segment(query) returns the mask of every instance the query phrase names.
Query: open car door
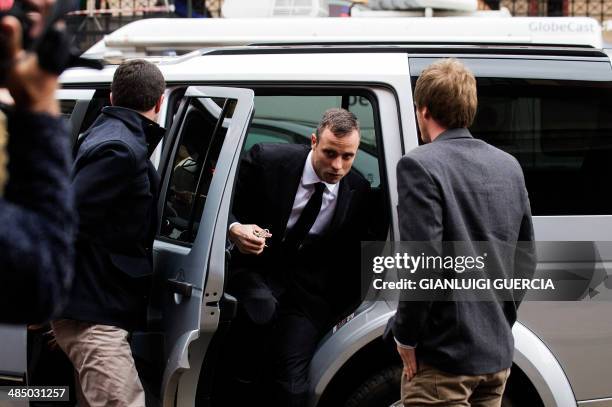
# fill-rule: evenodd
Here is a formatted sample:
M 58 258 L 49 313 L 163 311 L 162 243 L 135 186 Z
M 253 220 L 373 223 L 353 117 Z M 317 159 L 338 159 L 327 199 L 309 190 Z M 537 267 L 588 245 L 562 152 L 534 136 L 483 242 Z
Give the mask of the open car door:
M 171 128 L 165 139 L 160 166 L 161 182 L 158 208 L 161 220 L 160 229 L 154 244 L 155 281 L 148 321 L 156 320 L 163 337 L 164 370 L 161 386 L 161 401 L 163 406 L 194 406 L 199 375 L 207 348 L 218 326 L 225 270 L 226 233 L 233 181 L 240 156 L 240 150 L 253 112 L 254 92 L 248 89 L 212 87 L 189 87 L 182 99 Z

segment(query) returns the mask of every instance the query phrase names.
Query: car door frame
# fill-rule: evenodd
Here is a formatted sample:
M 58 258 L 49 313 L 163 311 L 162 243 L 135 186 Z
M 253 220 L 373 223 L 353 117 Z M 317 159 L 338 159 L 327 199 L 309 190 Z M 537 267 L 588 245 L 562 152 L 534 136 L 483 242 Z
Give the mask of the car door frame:
M 71 111 L 69 122 L 71 126 L 71 140 L 73 143 L 77 140 L 81 125 L 86 115 L 91 101 L 95 95 L 96 89 L 93 88 L 89 89 L 58 89 L 55 94 L 55 98 L 59 101 L 66 100 L 75 100 L 75 105 L 72 112 Z
M 200 226 L 191 248 L 158 236 L 155 242 L 155 250 L 169 250 L 168 245 L 174 245 L 173 250 L 181 251 L 186 256 L 192 255 L 202 259 L 204 267 L 201 271 L 201 281 L 187 289 L 193 293 L 189 300 L 196 298 L 199 302 L 198 313 L 188 317 L 193 326 L 177 338 L 175 342 L 169 345 L 162 381 L 161 393 L 163 406 L 194 406 L 198 380 L 207 349 L 217 329 L 220 315 L 220 301 L 222 297 L 225 274 L 225 252 L 227 225 L 232 195 L 231 192 L 240 156 L 241 149 L 252 115 L 254 103 L 254 92 L 250 89 L 203 86 L 192 86 L 187 89 L 176 118 L 167 137 L 160 165 L 162 185 L 159 201 L 159 213 L 162 215 L 171 176 L 169 169 L 180 142 L 181 127 L 185 119 L 185 113 L 189 98 L 214 97 L 238 100 L 231 119 L 228 128 L 203 210 Z M 185 282 L 184 287 L 188 287 L 191 283 Z

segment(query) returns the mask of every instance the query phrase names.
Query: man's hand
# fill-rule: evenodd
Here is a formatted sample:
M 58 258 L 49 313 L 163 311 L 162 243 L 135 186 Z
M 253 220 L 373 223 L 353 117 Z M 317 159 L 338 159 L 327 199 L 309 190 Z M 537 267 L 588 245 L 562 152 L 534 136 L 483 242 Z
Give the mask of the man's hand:
M 58 84 L 57 76 L 44 71 L 40 68 L 36 55 L 32 53 L 26 53 L 22 47 L 22 29 L 20 21 L 12 16 L 5 16 L 0 22 L 0 30 L 2 34 L 2 46 L 5 51 L 5 60 L 0 62 L 8 66 L 7 72 L 6 85 L 14 101 L 17 108 L 30 111 L 55 115 L 59 115 L 59 106 L 55 98 L 55 94 Z M 39 35 L 44 24 L 44 19 L 54 1 L 46 0 L 29 0 L 25 1 L 35 10 L 27 14 L 33 23 L 30 33 L 33 37 Z
M 271 234 L 257 225 L 252 224 L 244 225 L 237 223 L 230 228 L 229 232 L 230 240 L 237 245 L 240 252 L 246 254 L 253 254 L 258 255 L 262 253 L 265 247 L 266 239 L 272 236 Z
M 402 360 L 403 364 L 403 372 L 406 376 L 408 381 L 409 381 L 416 375 L 417 371 L 417 365 L 415 352 L 415 348 L 405 348 L 398 345 L 397 348 L 399 354 Z

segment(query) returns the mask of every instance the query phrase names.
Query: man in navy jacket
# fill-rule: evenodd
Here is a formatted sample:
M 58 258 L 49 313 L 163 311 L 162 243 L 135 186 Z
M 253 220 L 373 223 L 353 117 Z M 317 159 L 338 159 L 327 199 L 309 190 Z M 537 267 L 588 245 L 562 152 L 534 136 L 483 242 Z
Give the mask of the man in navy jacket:
M 79 405 L 92 406 L 144 406 L 144 392 L 136 371 L 128 340 L 128 332 L 146 323 L 147 296 L 149 288 L 149 278 L 152 273 L 152 246 L 157 226 L 157 203 L 159 176 L 148 158 L 165 132 L 155 121 L 161 106 L 165 84 L 162 74 L 156 66 L 143 60 L 134 60 L 122 64 L 115 73 L 111 87 L 111 107 L 107 107 L 79 141 L 77 156 L 74 164 L 73 185 L 80 222 L 77 236 L 75 280 L 68 305 L 53 326 L 58 343 L 73 363 L 81 389 Z

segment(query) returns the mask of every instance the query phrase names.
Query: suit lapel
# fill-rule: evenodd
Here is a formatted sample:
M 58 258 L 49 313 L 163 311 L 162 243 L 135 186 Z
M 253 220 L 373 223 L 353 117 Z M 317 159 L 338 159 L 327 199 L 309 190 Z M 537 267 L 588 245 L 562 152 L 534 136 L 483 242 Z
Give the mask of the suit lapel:
M 337 231 L 340 226 L 344 223 L 354 191 L 354 190 L 349 187 L 348 182 L 345 178 L 340 181 L 338 195 L 338 199 L 337 203 L 332 220 L 330 225 L 328 234 L 331 235 Z
M 279 176 L 279 194 L 277 198 L 280 204 L 280 215 L 279 228 L 280 232 L 278 236 L 284 236 L 286 227 L 292 208 L 303 172 L 306 159 L 309 150 L 305 150 L 305 153 L 294 159 L 296 160 L 287 160 L 282 167 L 282 172 Z

